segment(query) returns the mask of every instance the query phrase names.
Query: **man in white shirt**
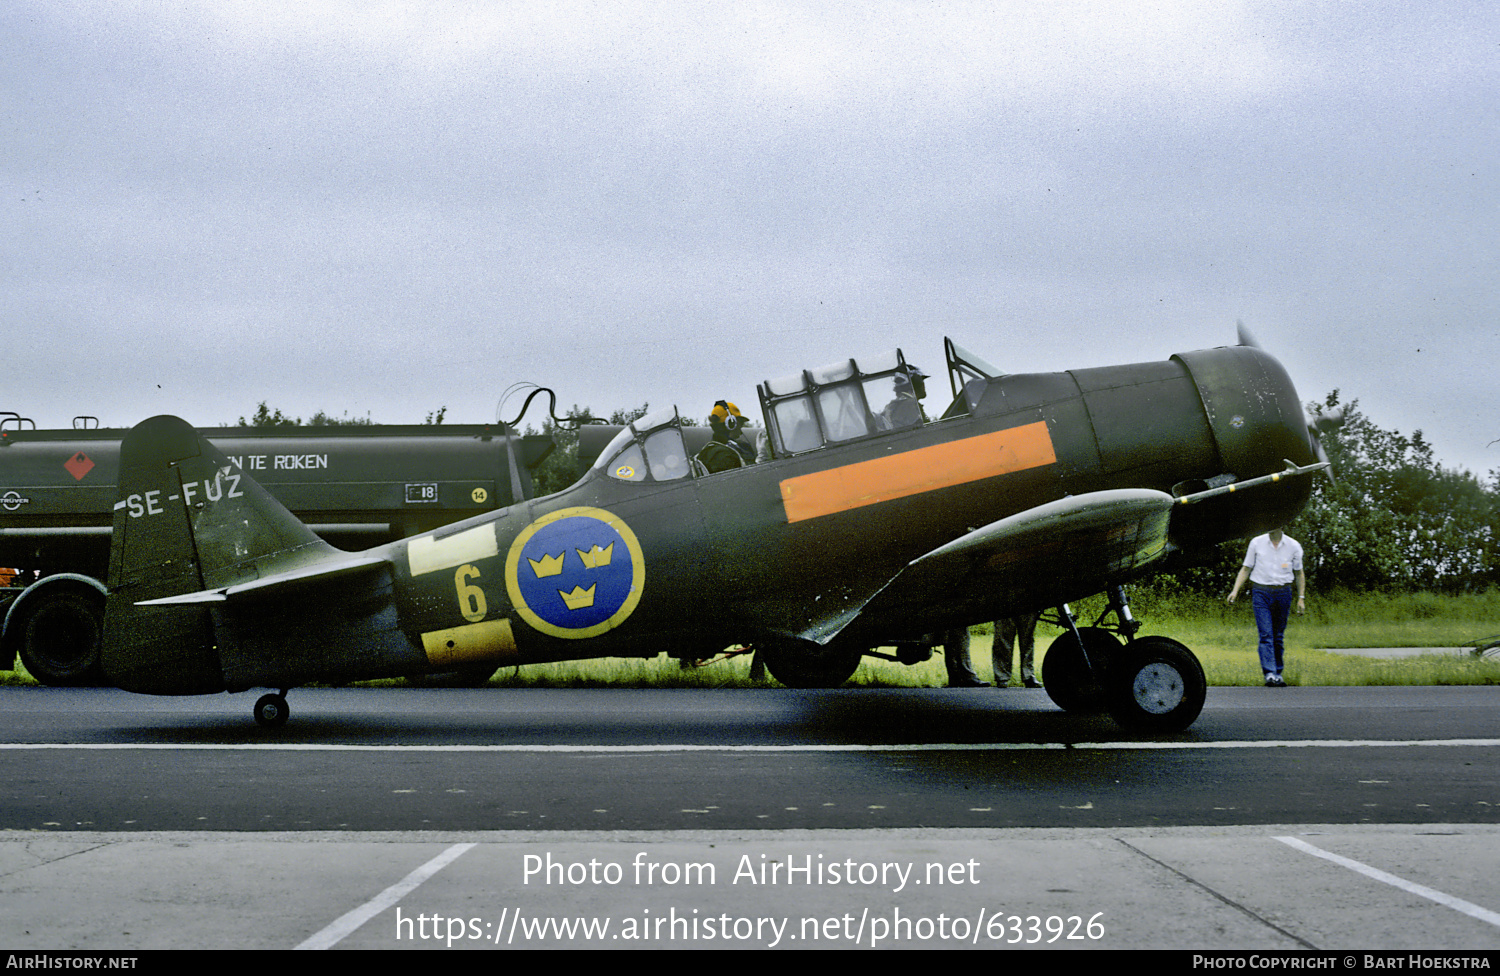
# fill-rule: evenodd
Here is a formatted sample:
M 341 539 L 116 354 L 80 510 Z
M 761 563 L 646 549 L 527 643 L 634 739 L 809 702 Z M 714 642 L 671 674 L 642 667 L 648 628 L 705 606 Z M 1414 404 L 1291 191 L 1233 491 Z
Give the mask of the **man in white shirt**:
M 1305 579 L 1302 547 L 1279 528 L 1250 540 L 1243 565 L 1226 600 L 1232 605 L 1248 578 L 1252 588 L 1252 599 L 1259 635 L 1259 655 L 1266 687 L 1286 687 L 1283 678 L 1283 637 L 1292 603 L 1292 586 L 1296 586 L 1297 614 L 1305 613 Z

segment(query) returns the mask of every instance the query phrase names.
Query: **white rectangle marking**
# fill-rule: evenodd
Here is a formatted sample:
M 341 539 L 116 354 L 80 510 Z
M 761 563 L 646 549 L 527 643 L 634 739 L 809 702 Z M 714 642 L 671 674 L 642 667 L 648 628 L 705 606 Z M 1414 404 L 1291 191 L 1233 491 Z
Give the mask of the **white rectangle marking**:
M 408 545 L 408 556 L 411 574 L 415 576 L 472 562 L 499 554 L 494 523 L 488 523 L 442 538 L 423 536 L 411 539 Z

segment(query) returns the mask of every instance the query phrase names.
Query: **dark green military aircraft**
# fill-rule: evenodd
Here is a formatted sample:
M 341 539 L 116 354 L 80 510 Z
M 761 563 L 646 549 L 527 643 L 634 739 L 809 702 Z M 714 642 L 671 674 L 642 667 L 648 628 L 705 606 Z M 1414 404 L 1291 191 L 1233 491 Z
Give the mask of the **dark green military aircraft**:
M 1050 607 L 1066 629 L 1044 656 L 1044 683 L 1053 700 L 1067 710 L 1106 707 L 1127 727 L 1178 731 L 1195 721 L 1206 694 L 1202 668 L 1187 647 L 1165 637 L 1139 637 L 1121 586 L 1206 546 L 1283 525 L 1305 505 L 1320 451 L 1289 377 L 1272 357 L 1249 344 L 1178 354 L 1167 361 L 1054 373 L 1005 375 L 948 341 L 945 350 L 953 400 L 931 421 L 920 404 L 924 375 L 899 352 L 796 373 L 758 386 L 764 417 L 757 460 L 708 466 L 689 448 L 675 410 L 656 411 L 620 430 L 576 485 L 557 493 L 356 554 L 328 546 L 184 421 L 164 415 L 142 422 L 123 440 L 101 663 L 112 682 L 132 692 L 182 695 L 269 688 L 254 710 L 263 725 L 286 721 L 286 690 L 299 685 L 606 656 L 706 657 L 732 645 L 754 646 L 778 681 L 797 687 L 837 686 L 851 676 L 863 655 L 892 647 L 904 662 L 924 659 L 945 630 Z M 1066 604 L 1097 592 L 1108 592 L 1114 624 L 1078 628 Z

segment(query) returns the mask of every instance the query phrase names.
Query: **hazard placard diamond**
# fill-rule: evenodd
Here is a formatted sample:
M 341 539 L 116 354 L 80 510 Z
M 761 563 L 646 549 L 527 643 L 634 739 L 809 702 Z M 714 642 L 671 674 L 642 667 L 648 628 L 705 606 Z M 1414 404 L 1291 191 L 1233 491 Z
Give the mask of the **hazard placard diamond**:
M 68 459 L 64 465 L 68 472 L 77 480 L 81 480 L 94 468 L 95 464 L 87 455 L 80 451 Z

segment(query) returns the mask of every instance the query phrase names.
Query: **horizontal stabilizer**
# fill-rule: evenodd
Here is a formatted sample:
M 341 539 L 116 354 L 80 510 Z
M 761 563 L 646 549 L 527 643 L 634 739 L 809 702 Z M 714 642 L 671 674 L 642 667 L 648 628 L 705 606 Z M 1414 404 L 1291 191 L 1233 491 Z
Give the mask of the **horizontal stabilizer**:
M 372 556 L 352 556 L 346 559 L 335 559 L 239 584 L 138 602 L 138 606 L 160 606 L 217 603 L 252 597 L 279 596 L 303 589 L 313 584 L 378 569 L 389 565 L 389 559 Z

